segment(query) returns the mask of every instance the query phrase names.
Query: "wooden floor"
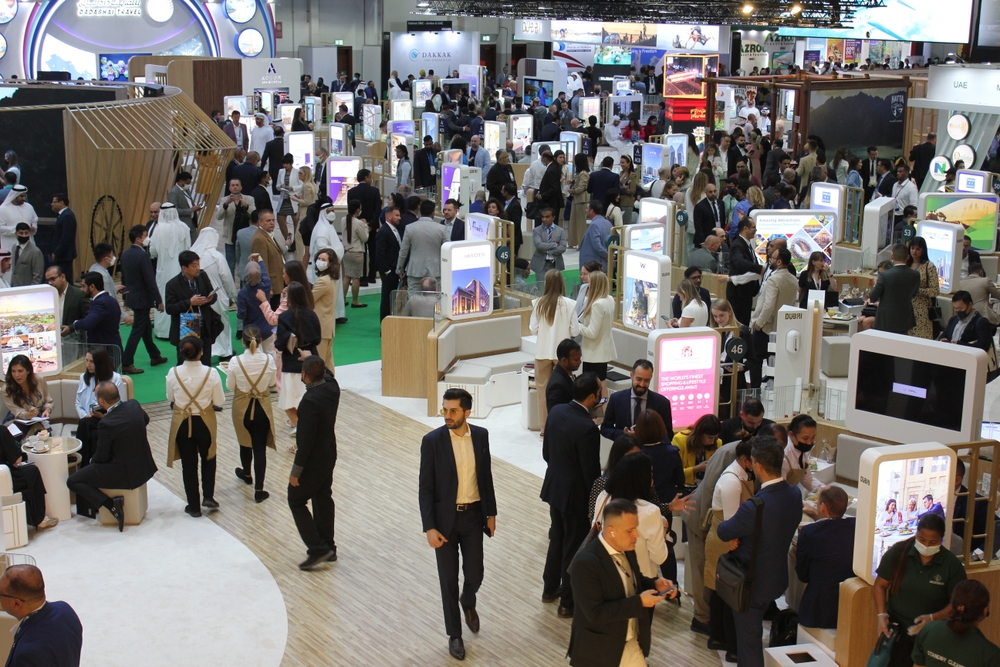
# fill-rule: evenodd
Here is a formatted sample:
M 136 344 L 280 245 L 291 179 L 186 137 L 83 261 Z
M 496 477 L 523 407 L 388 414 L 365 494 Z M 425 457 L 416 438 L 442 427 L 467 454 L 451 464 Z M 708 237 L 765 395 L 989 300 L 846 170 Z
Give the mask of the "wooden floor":
M 283 594 L 288 614 L 288 639 L 282 666 L 429 666 L 458 664 L 449 657 L 434 556 L 421 531 L 417 501 L 419 443 L 428 427 L 345 390 L 341 401 L 337 427 L 339 460 L 334 475 L 334 495 L 337 506 L 336 538 L 339 560 L 314 572 L 302 572 L 295 567 L 306 555 L 286 503 L 287 479 L 293 457 L 280 439 L 277 452 L 269 451 L 267 489 L 272 496 L 259 506 L 253 502 L 253 489 L 234 478 L 239 459 L 229 408 L 219 415 L 217 497 L 222 509 L 199 521 L 213 520 L 248 546 L 271 572 Z M 548 507 L 538 499 L 539 478 L 494 457 L 493 468 L 498 501 L 497 536 L 486 541 L 486 577 L 478 598 L 481 629 L 477 636 L 464 629 L 468 665 L 531 666 L 564 665 L 571 621 L 556 618 L 556 605 L 541 603 L 541 578 L 547 541 Z M 657 608 L 649 665 L 719 666 L 718 654 L 705 648 L 705 636 L 690 633 L 691 601 L 685 598 L 683 608 L 662 604 Z M 171 470 L 165 464 L 169 414 L 164 403 L 145 406 L 150 415 L 149 437 L 159 468 L 157 479 L 184 500 L 179 461 Z M 288 432 L 275 405 L 281 435 Z M 494 442 L 504 434 L 491 433 Z

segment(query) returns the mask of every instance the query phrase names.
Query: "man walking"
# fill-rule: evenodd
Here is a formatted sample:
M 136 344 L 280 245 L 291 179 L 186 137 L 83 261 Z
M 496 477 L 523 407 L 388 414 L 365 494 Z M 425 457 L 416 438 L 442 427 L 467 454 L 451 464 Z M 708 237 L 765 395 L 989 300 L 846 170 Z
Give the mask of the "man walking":
M 323 562 L 337 560 L 337 548 L 334 540 L 335 504 L 332 495 L 332 477 L 337 458 L 337 446 L 335 429 L 340 397 L 340 387 L 319 356 L 313 355 L 304 360 L 302 366 L 302 381 L 307 387 L 298 407 L 298 446 L 289 479 L 288 503 L 299 534 L 307 548 L 308 558 L 298 565 L 301 570 L 311 570 Z M 312 502 L 312 515 L 307 506 L 308 501 Z
M 211 307 L 219 297 L 215 291 L 207 274 L 200 270 L 200 257 L 194 251 L 186 250 L 179 255 L 180 273 L 167 282 L 164 292 L 165 311 L 170 317 L 169 339 L 172 346 L 178 347 L 181 339 L 190 334 L 181 335 L 181 324 L 182 314 L 191 314 L 185 323 L 185 328 L 196 332 L 203 344 L 202 365 L 211 366 L 211 347 L 217 337 L 223 331 L 223 324 L 218 313 Z M 91 311 L 95 307 L 92 302 Z
M 892 247 L 893 268 L 880 272 L 875 286 L 871 290 L 869 299 L 870 303 L 878 303 L 874 324 L 874 329 L 906 335 L 916 324 L 912 303 L 920 288 L 920 274 L 905 264 L 910 253 L 905 245 L 897 244 Z
M 135 225 L 129 232 L 129 239 L 132 244 L 122 255 L 122 282 L 126 289 L 124 296 L 125 305 L 133 310 L 132 328 L 122 355 L 122 372 L 126 374 L 138 374 L 145 372 L 134 365 L 135 352 L 141 339 L 150 358 L 153 367 L 167 362 L 167 358 L 162 355 L 154 342 L 150 312 L 153 307 L 163 313 L 164 307 L 155 279 L 155 273 L 150 259 L 144 248 L 147 233 L 145 225 Z
M 464 660 L 465 654 L 459 610 L 461 606 L 466 623 L 473 633 L 478 633 L 480 624 L 475 597 L 484 579 L 483 535 L 493 536 L 495 532 L 496 503 L 491 467 L 488 430 L 467 423 L 472 407 L 472 396 L 464 389 L 452 388 L 444 392 L 442 412 L 445 424 L 422 438 L 419 480 L 419 503 L 423 528 L 429 545 L 435 549 L 450 655 L 459 660 Z M 459 549 L 465 578 L 461 597 L 459 593 Z

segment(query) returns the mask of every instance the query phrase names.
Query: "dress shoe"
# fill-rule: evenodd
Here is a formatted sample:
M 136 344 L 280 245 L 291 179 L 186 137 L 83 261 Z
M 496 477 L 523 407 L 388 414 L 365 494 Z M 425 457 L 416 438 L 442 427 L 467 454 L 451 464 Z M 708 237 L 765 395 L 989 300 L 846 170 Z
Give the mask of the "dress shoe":
M 451 656 L 457 660 L 464 660 L 466 654 L 463 639 L 460 637 L 452 637 L 449 641 L 449 652 Z
M 123 532 L 125 518 L 123 505 L 124 505 L 124 496 L 116 496 L 111 498 L 113 505 L 110 511 L 117 521 L 118 523 L 119 532 Z
M 255 491 L 254 497 L 255 503 L 260 503 L 269 498 L 269 492 L 262 490 L 258 490 L 260 491 Z
M 368 303 L 353 303 L 349 306 L 352 308 L 364 308 L 368 307 Z
M 197 507 L 185 506 L 185 512 L 190 516 L 196 518 L 203 516 L 201 512 Z
M 315 569 L 319 564 L 328 560 L 332 553 L 329 549 L 328 549 L 321 552 L 309 555 L 307 559 L 298 565 L 300 570 L 309 571 Z
M 725 642 L 721 641 L 711 638 L 709 638 L 707 642 L 707 649 L 717 651 L 722 650 L 726 650 L 726 646 Z
M 329 562 L 336 562 L 338 559 L 337 550 L 335 546 L 330 548 L 330 555 L 325 559 Z
M 369 280 L 366 278 L 361 278 L 359 281 L 359 285 L 363 287 L 369 285 Z
M 205 498 L 202 503 L 202 506 L 211 511 L 218 510 L 220 506 L 215 500 L 210 498 Z
M 150 365 L 154 367 L 168 362 L 168 358 L 162 356 L 151 360 Z
M 127 366 L 122 366 L 122 373 L 130 375 L 135 375 L 144 373 L 144 369 L 138 368 L 133 365 Z
M 559 606 L 557 613 L 557 617 L 565 619 L 569 619 L 573 617 L 573 613 L 574 611 L 572 607 L 567 607 Z
M 474 608 L 464 609 L 464 614 L 467 626 L 474 633 L 478 633 L 480 628 L 480 622 L 478 614 Z
M 561 588 L 558 588 L 551 592 L 544 592 L 543 590 L 542 599 L 543 603 L 549 603 L 553 602 L 557 600 L 561 597 Z
M 733 652 L 726 652 L 725 657 L 725 662 L 734 664 L 738 664 L 738 658 L 737 653 Z
M 346 324 L 348 322 L 348 318 L 346 317 L 339 317 L 341 318 L 336 318 L 335 323 L 338 325 Z
M 248 474 L 241 468 L 236 468 L 235 471 L 236 477 L 246 484 L 252 484 L 252 475 Z
M 690 626 L 690 631 L 697 633 L 710 636 L 710 626 L 706 623 L 693 619 Z

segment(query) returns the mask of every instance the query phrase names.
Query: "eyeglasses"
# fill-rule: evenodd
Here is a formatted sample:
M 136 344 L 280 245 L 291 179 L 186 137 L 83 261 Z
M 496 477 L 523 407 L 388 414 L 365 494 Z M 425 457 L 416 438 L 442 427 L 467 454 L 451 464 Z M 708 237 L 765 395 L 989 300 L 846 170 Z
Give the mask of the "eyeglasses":
M 439 415 L 443 417 L 447 416 L 450 414 L 456 415 L 465 413 L 461 408 L 454 408 L 450 410 L 443 408 L 439 411 Z
M 46 277 L 45 280 L 46 283 L 53 283 L 58 278 L 56 277 Z

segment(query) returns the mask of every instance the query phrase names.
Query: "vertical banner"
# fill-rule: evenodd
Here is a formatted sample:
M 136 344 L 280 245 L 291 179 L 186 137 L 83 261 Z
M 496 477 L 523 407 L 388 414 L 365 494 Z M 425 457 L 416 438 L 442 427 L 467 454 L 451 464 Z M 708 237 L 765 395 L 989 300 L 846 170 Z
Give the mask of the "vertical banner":
M 862 44 L 862 40 L 854 39 L 846 39 L 844 42 L 844 63 L 853 63 L 861 61 Z

